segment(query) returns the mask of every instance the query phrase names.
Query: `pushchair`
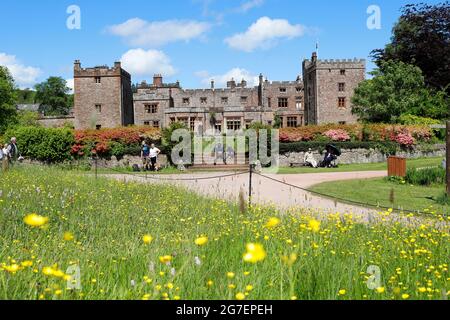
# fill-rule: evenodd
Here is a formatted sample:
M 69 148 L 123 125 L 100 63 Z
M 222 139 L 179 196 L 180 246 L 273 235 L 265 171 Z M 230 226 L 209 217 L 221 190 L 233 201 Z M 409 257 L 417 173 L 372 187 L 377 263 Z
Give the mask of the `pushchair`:
M 341 154 L 341 152 L 336 146 L 332 145 L 327 145 L 326 147 L 326 151 L 324 159 L 319 163 L 318 167 L 323 168 L 337 168 L 338 166 L 336 163 L 336 161 Z

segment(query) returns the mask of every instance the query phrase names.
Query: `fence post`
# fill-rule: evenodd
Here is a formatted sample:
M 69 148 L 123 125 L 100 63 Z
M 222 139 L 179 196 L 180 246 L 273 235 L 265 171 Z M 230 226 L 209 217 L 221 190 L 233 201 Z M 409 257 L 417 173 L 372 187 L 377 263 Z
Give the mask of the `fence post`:
M 248 197 L 249 205 L 248 203 L 249 209 L 250 209 L 252 205 L 252 180 L 253 174 L 254 164 L 250 164 L 249 179 L 249 199 Z

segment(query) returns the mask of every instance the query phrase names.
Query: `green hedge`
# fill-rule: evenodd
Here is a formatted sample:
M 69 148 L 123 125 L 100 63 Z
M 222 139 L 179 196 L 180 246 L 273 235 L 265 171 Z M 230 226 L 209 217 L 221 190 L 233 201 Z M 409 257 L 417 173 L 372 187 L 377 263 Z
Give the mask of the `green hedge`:
M 398 150 L 398 144 L 393 142 L 388 142 L 382 141 L 384 142 L 337 142 L 331 143 L 341 149 L 375 149 L 380 151 L 385 154 L 391 155 L 395 155 Z M 284 143 L 280 143 L 280 153 L 301 152 L 306 152 L 310 148 L 314 150 L 318 150 L 322 153 L 325 149 L 327 144 L 330 144 L 330 142 L 321 142 L 314 141 L 310 142 L 304 142 Z
M 412 169 L 408 169 L 406 174 L 405 181 L 409 184 L 423 186 L 429 186 L 435 184 L 444 184 L 446 179 L 446 170 L 441 167 L 437 167 L 433 168 L 429 168 L 419 169 L 414 168 Z
M 8 140 L 12 137 L 16 137 L 19 150 L 22 156 L 32 159 L 48 163 L 56 163 L 71 159 L 71 149 L 75 141 L 73 131 L 70 129 L 60 129 L 37 127 L 19 127 L 7 131 L 5 136 L 6 136 Z

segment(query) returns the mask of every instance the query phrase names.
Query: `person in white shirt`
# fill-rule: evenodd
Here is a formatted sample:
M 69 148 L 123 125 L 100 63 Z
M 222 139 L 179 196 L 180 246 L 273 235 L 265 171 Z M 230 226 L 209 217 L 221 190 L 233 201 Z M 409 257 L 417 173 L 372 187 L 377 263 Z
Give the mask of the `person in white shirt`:
M 2 164 L 2 169 L 5 173 L 7 171 L 9 163 L 8 164 L 9 160 L 8 145 L 9 144 L 5 144 L 3 148 L 0 148 L 0 154 L 2 155 L 0 158 L 0 160 Z
M 161 152 L 158 148 L 155 147 L 155 144 L 151 144 L 149 156 L 150 158 L 151 167 L 151 171 L 156 171 L 157 158 L 158 156 Z
M 308 165 L 310 165 L 314 168 L 318 167 L 317 166 L 317 162 L 314 157 L 312 151 L 311 147 L 305 154 L 304 157 L 304 163 Z

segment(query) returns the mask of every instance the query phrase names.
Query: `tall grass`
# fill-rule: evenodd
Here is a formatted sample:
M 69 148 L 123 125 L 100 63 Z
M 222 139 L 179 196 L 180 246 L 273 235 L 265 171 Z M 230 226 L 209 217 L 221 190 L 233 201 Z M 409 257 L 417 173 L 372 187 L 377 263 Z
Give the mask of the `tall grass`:
M 170 186 L 151 186 L 100 179 L 71 172 L 39 168 L 24 168 L 11 171 L 2 178 L 0 197 L 0 299 L 234 299 L 238 293 L 245 293 L 247 299 L 440 299 L 448 294 L 448 259 L 450 251 L 448 229 L 437 229 L 426 224 L 417 229 L 396 223 L 367 225 L 360 224 L 351 216 L 332 215 L 318 226 L 311 214 L 299 209 L 282 214 L 269 207 L 257 207 L 247 210 L 221 200 L 206 199 L 190 192 Z M 72 265 L 80 266 L 82 290 L 67 290 L 67 282 L 53 275 L 48 276 L 43 273 L 45 266 L 64 271 Z M 263 261 L 254 264 L 243 262 L 243 256 L 247 243 L 261 243 L 268 255 Z M 46 228 L 32 228 L 24 223 L 23 218 L 32 212 L 50 218 Z M 367 288 L 368 267 L 373 265 L 380 267 L 381 275 L 378 291 Z M 208 243 L 202 247 L 193 243 L 198 236 L 208 236 Z M 279 217 L 280 225 L 266 225 L 271 217 Z M 172 256 L 171 264 L 161 263 L 160 256 Z M 151 235 L 154 241 L 147 245 L 142 240 L 143 235 Z M 74 239 L 63 240 L 66 232 L 73 234 Z M 15 272 L 10 270 L 13 265 L 19 266 Z M 227 277 L 228 272 L 234 273 L 234 277 Z
M 432 168 L 428 168 L 418 169 L 414 168 L 408 169 L 406 174 L 405 181 L 410 184 L 422 186 L 427 186 L 435 184 L 444 184 L 446 177 L 446 170 L 441 167 L 434 167 Z

